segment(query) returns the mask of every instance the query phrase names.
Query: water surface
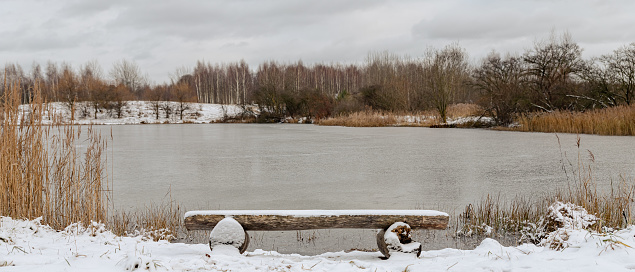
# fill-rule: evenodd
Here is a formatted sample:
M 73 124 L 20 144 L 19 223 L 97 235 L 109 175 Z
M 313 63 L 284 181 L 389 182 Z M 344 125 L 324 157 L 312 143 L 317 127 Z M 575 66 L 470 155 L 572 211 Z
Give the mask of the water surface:
M 566 185 L 573 180 L 571 170 L 577 170 L 578 157 L 593 168 L 594 174 L 601 188 L 619 180 L 619 175 L 635 177 L 635 137 L 581 135 L 581 146 L 577 147 L 575 134 L 527 133 L 469 129 L 390 128 L 355 128 L 281 124 L 206 124 L 202 125 L 145 125 L 99 126 L 105 136 L 112 130 L 113 139 L 109 144 L 109 171 L 113 179 L 116 206 L 128 209 L 165 201 L 170 198 L 190 209 L 409 209 L 418 208 L 451 210 L 479 200 L 488 194 L 508 199 L 516 195 L 533 197 Z M 591 162 L 590 151 L 596 162 Z

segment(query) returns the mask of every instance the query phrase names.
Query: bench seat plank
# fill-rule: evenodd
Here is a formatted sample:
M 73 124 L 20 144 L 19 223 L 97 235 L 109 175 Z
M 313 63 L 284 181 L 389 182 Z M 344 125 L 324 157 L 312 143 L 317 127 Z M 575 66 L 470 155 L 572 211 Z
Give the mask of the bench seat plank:
M 414 229 L 443 229 L 447 228 L 449 217 L 447 213 L 430 210 L 206 210 L 204 211 L 190 211 L 185 214 L 185 225 L 188 230 L 210 230 L 221 220 L 226 217 L 232 217 L 242 225 L 245 230 L 264 231 L 299 230 L 341 228 L 370 229 L 385 229 L 396 222 L 404 222 L 408 224 Z

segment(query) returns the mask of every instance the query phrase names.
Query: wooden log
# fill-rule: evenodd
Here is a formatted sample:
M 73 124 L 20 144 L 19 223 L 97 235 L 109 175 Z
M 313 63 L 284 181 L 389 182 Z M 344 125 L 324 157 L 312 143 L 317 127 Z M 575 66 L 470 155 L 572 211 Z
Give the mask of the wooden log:
M 185 222 L 187 230 L 210 230 L 221 220 L 227 217 L 231 217 L 240 223 L 245 231 L 273 231 L 341 228 L 368 229 L 386 229 L 396 222 L 405 222 L 414 229 L 447 229 L 449 218 L 447 214 L 436 211 L 404 210 L 390 211 L 377 211 L 353 210 L 347 211 L 326 211 L 322 210 L 308 211 L 264 211 L 195 211 L 186 213 Z

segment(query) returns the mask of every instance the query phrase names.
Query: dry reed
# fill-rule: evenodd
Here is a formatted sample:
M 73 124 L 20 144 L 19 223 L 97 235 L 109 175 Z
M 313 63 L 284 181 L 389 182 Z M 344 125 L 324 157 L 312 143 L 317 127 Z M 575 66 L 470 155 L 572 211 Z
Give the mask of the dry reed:
M 316 123 L 319 125 L 330 126 L 365 127 L 407 126 L 425 127 L 436 126 L 440 125 L 440 119 L 437 111 L 429 111 L 404 113 L 386 112 L 369 110 L 360 111 L 320 120 Z M 474 116 L 478 116 L 482 113 L 482 109 L 477 104 L 467 104 L 462 103 L 451 105 L 448 109 L 448 117 L 452 119 Z
M 111 186 L 106 173 L 106 141 L 90 127 L 86 128 L 54 122 L 53 126 L 43 126 L 42 121 L 46 104 L 41 99 L 36 85 L 33 102 L 27 107 L 20 107 L 21 90 L 19 84 L 10 84 L 4 80 L 4 92 L 0 98 L 0 198 L 0 215 L 16 218 L 31 219 L 42 217 L 44 223 L 56 229 L 62 229 L 71 224 L 80 222 L 88 224 L 92 221 L 105 223 L 107 228 L 120 235 L 128 234 L 145 236 L 154 239 L 170 239 L 183 230 L 182 211 L 179 206 L 170 201 L 169 205 L 157 206 L 152 205 L 143 210 L 128 212 L 115 212 L 111 200 Z M 52 116 L 47 116 L 60 121 L 62 116 Z
M 397 119 L 394 114 L 390 113 L 379 112 L 367 110 L 368 111 L 356 112 L 345 115 L 338 116 L 320 120 L 317 124 L 327 126 L 337 126 L 360 127 L 377 127 L 392 126 L 397 123 Z
M 548 113 L 530 114 L 519 117 L 517 121 L 520 126 L 516 129 L 523 131 L 544 132 L 553 132 L 606 135 L 614 135 L 635 136 L 635 105 L 629 106 L 621 106 L 582 112 L 557 111 Z
M 483 108 L 476 104 L 466 103 L 459 103 L 457 104 L 453 104 L 448 107 L 448 117 L 452 119 L 460 118 L 464 117 L 479 116 L 483 114 Z
M 171 240 L 175 238 L 186 231 L 183 220 L 183 211 L 180 206 L 170 202 L 171 203 L 160 205 L 151 205 L 141 210 L 127 212 L 123 211 L 115 213 L 110 217 L 107 225 L 109 229 L 118 235 L 141 235 L 153 240 Z
M 595 231 L 602 231 L 604 227 L 616 229 L 623 228 L 632 223 L 633 213 L 631 206 L 635 199 L 635 181 L 622 177 L 617 184 L 611 184 L 609 190 L 599 191 L 593 175 L 592 167 L 584 163 L 579 151 L 577 165 L 572 165 L 569 172 L 574 173 L 571 180 L 565 188 L 560 188 L 533 199 L 517 196 L 508 203 L 503 201 L 498 197 L 486 196 L 479 204 L 466 206 L 465 211 L 456 218 L 456 231 L 460 234 L 482 234 L 491 231 L 498 233 L 518 233 L 531 224 L 537 224 L 543 220 L 547 214 L 549 206 L 557 201 L 565 203 L 571 203 L 586 209 L 588 213 L 595 215 L 600 220 L 593 226 Z M 593 162 L 593 155 L 590 154 L 591 160 Z
M 104 171 L 104 163 L 102 153 L 105 147 L 105 143 L 100 136 L 89 128 L 85 136 L 81 127 L 73 126 L 58 126 L 50 127 L 42 125 L 43 105 L 37 86 L 34 91 L 36 95 L 28 110 L 20 111 L 20 97 L 22 93 L 17 84 L 9 84 L 4 80 L 5 91 L 2 97 L 3 107 L 0 140 L 0 214 L 6 216 L 31 219 L 42 216 L 44 222 L 55 228 L 63 228 L 74 222 L 104 221 L 106 217 L 106 204 L 102 199 L 108 188 L 108 184 Z M 85 146 L 85 151 L 78 148 L 79 144 Z

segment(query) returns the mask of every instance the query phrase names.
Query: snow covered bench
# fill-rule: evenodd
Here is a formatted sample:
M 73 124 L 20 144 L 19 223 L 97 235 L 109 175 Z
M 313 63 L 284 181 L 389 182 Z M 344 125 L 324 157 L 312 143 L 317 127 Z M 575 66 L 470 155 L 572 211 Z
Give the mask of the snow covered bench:
M 249 237 L 245 231 L 275 231 L 341 228 L 360 229 L 379 229 L 377 240 L 379 249 L 386 257 L 390 257 L 390 252 L 402 252 L 420 254 L 421 250 L 421 244 L 411 240 L 410 229 L 443 229 L 447 228 L 449 217 L 447 213 L 430 210 L 207 210 L 205 211 L 190 211 L 185 214 L 185 225 L 188 230 L 212 230 L 210 237 L 210 247 L 213 252 L 215 245 L 231 245 L 237 247 L 242 254 L 246 249 L 249 242 Z

